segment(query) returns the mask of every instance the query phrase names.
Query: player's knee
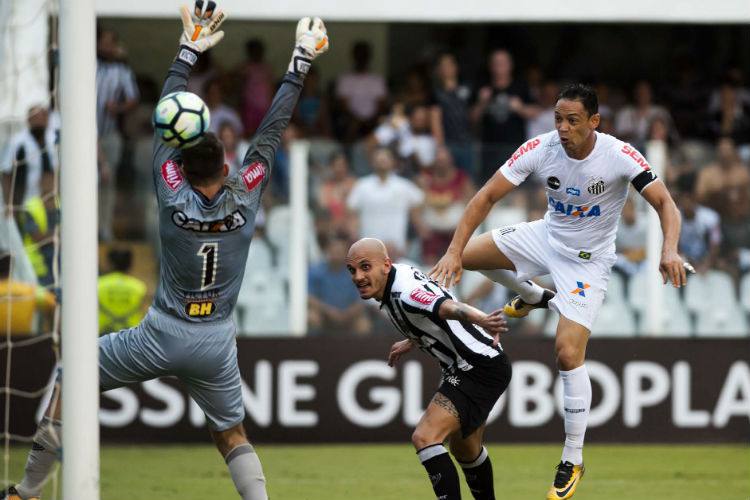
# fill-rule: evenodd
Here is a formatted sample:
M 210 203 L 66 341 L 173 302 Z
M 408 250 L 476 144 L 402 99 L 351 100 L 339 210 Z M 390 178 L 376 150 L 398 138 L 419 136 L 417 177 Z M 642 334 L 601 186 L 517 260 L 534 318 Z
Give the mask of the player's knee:
M 438 438 L 434 434 L 423 428 L 417 427 L 412 435 L 412 442 L 416 450 L 420 450 L 426 447 L 438 443 Z
M 216 445 L 221 454 L 224 456 L 233 449 L 240 445 L 248 443 L 247 437 L 244 430 L 244 428 L 241 424 L 239 425 L 224 431 L 212 431 L 211 434 Z
M 581 365 L 583 361 L 582 357 L 583 355 L 582 351 L 574 346 L 565 344 L 561 345 L 556 345 L 556 356 L 558 368 L 562 370 L 571 370 Z

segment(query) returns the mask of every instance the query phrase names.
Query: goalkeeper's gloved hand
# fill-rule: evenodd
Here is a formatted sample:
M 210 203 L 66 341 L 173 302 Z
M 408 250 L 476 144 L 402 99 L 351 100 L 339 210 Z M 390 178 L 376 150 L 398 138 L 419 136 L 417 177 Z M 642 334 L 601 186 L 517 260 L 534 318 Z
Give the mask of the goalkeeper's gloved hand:
M 226 18 L 225 12 L 221 10 L 216 11 L 216 4 L 213 0 L 209 0 L 204 10 L 204 0 L 196 0 L 192 15 L 187 6 L 183 5 L 180 9 L 183 27 L 183 32 L 180 38 L 180 48 L 177 58 L 192 67 L 201 53 L 213 47 L 221 41 L 224 35 L 224 31 L 217 31 Z
M 306 75 L 313 60 L 318 56 L 328 50 L 329 46 L 329 41 L 326 29 L 322 20 L 317 17 L 314 18 L 306 17 L 299 20 L 296 30 L 296 42 L 292 57 L 289 66 L 288 71 L 301 75 Z

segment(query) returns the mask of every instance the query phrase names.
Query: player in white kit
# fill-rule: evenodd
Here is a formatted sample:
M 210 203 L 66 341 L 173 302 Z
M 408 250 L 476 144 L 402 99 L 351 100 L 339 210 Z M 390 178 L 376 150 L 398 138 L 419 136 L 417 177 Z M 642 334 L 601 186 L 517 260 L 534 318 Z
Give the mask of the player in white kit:
M 519 293 L 503 310 L 508 317 L 524 317 L 534 308 L 549 307 L 560 314 L 555 343 L 556 360 L 563 381 L 566 441 L 554 481 L 547 494 L 547 500 L 571 498 L 584 472 L 582 448 L 591 402 L 591 383 L 584 364 L 586 347 L 593 323 L 603 302 L 610 273 L 615 260 L 615 238 L 619 218 L 631 185 L 654 207 L 660 218 L 663 236 L 660 270 L 665 284 L 669 281 L 676 287 L 686 284 L 686 265 L 677 252 L 680 227 L 680 215 L 667 189 L 651 170 L 645 158 L 632 146 L 609 135 L 595 132 L 600 120 L 596 93 L 589 86 L 574 84 L 562 90 L 555 107 L 556 130 L 529 140 L 508 159 L 468 204 L 447 251 L 429 275 L 447 287 L 460 280 L 462 269 L 476 270 Z M 532 174 L 544 183 L 549 207 L 544 219 L 496 229 L 476 237 L 470 238 L 493 205 Z M 543 289 L 529 279 L 550 273 L 557 293 Z

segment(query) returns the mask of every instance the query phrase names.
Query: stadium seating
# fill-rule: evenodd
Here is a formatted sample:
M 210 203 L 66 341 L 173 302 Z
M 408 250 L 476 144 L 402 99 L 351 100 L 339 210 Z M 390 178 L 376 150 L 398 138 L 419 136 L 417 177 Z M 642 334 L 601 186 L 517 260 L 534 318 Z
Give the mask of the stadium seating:
M 696 335 L 702 337 L 743 337 L 748 336 L 748 324 L 743 310 L 738 305 L 734 304 L 723 307 L 716 307 L 697 315 L 696 331 Z
M 276 261 L 278 266 L 278 270 L 283 276 L 288 277 L 289 269 L 288 261 L 289 263 L 291 212 L 288 205 L 281 205 L 273 207 L 269 212 L 266 222 L 266 230 L 269 241 L 278 252 Z M 313 218 L 312 214 L 308 211 L 307 221 L 306 225 L 308 229 L 307 239 L 308 243 L 308 264 L 319 262 L 321 258 L 321 251 L 318 245 L 312 222 Z
M 691 312 L 700 315 L 706 311 L 707 307 L 711 307 L 712 310 L 716 308 L 724 308 L 733 309 L 737 304 L 737 300 L 734 283 L 730 275 L 721 271 L 712 270 L 702 274 L 690 276 L 690 286 L 685 287 L 685 301 L 688 308 Z
M 695 334 L 690 312 L 681 301 L 667 301 L 663 310 L 660 316 L 660 336 L 684 337 Z M 638 331 L 645 336 L 649 336 L 653 334 L 647 324 L 647 317 L 641 312 L 638 323 Z
M 613 272 L 610 277 L 607 288 L 606 302 L 617 305 L 626 304 L 627 300 L 624 277 L 616 272 Z
M 592 330 L 597 336 L 618 337 L 631 337 L 636 335 L 636 323 L 634 313 L 626 303 L 614 303 L 605 301 L 593 326 Z
M 288 333 L 289 329 L 288 320 L 289 314 L 286 287 L 286 280 L 276 271 L 272 268 L 253 267 L 253 272 L 246 272 L 239 295 L 235 315 L 235 320 L 240 334 L 248 335 L 281 334 Z M 253 266 L 249 258 L 248 265 Z
M 740 298 L 739 296 L 741 306 L 746 312 L 750 312 L 750 273 L 746 273 L 740 281 Z

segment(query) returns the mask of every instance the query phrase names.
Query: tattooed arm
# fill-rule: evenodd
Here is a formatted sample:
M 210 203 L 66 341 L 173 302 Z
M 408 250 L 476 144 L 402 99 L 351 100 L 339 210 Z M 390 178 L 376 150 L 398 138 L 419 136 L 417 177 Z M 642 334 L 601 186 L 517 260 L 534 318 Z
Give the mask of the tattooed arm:
M 451 300 L 445 300 L 440 305 L 438 313 L 440 319 L 450 319 L 465 322 L 469 322 L 481 327 L 490 335 L 494 337 L 493 345 L 497 345 L 500 334 L 508 331 L 507 323 L 502 315 L 502 310 L 498 310 L 491 313 L 487 314 L 467 304 Z

